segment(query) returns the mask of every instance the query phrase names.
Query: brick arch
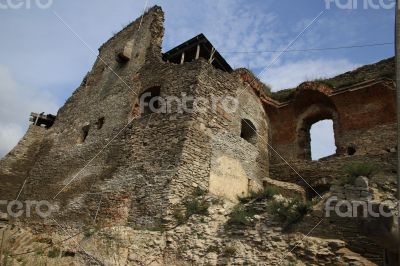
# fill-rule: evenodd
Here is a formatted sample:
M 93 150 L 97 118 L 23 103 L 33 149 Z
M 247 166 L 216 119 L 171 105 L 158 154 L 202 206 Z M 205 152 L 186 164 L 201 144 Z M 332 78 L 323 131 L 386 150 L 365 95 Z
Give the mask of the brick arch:
M 337 111 L 332 107 L 321 104 L 316 103 L 309 106 L 298 116 L 297 121 L 296 131 L 297 153 L 297 158 L 305 160 L 311 160 L 311 141 L 310 130 L 313 124 L 323 120 L 332 120 L 335 138 L 336 147 L 338 147 L 337 140 L 338 133 L 339 127 L 339 119 Z

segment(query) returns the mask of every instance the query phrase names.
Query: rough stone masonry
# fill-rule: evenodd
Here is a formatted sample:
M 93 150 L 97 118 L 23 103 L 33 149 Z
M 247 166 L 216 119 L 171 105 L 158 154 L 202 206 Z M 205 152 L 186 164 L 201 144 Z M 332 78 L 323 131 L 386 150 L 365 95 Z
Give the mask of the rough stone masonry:
M 232 70 L 204 36 L 192 39 L 166 55 L 160 51 L 164 32 L 162 9 L 156 6 L 114 36 L 100 47 L 98 59 L 79 87 L 58 112 L 53 125 L 44 127 L 34 123 L 16 147 L 0 161 L 0 196 L 5 199 L 30 199 L 56 201 L 60 209 L 54 217 L 76 227 L 92 223 L 94 216 L 102 226 L 126 226 L 141 227 L 171 224 L 172 211 L 198 188 L 206 190 L 212 195 L 231 202 L 271 184 L 291 183 L 302 197 L 313 198 L 309 187 L 282 161 L 283 157 L 303 174 L 310 184 L 321 193 L 328 191 L 330 186 L 340 175 L 344 163 L 355 157 L 381 162 L 390 170 L 393 165 L 396 148 L 395 99 L 395 83 L 386 77 L 377 77 L 338 88 L 319 82 L 305 82 L 297 88 L 292 99 L 282 102 L 275 101 L 265 91 L 265 86 L 247 69 Z M 178 103 L 171 104 L 169 112 L 140 112 L 140 99 L 145 93 L 162 98 L 190 96 L 194 98 L 233 98 L 238 100 L 238 108 L 229 113 L 220 101 L 214 106 L 188 104 L 193 112 L 180 112 Z M 310 125 L 324 119 L 333 119 L 337 153 L 324 161 L 312 162 L 310 152 Z M 45 227 L 42 221 L 33 218 L 24 222 Z M 375 253 L 372 258 L 380 262 Z

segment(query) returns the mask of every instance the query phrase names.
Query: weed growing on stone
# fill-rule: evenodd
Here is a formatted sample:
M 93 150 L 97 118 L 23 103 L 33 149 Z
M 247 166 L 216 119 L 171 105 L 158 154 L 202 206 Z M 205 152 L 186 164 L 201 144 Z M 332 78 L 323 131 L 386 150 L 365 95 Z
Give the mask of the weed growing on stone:
M 236 253 L 237 251 L 235 247 L 233 246 L 225 246 L 223 249 L 223 254 L 227 257 L 233 257 Z
M 181 225 L 187 222 L 189 218 L 193 215 L 208 215 L 208 208 L 210 207 L 210 203 L 209 203 L 204 200 L 199 200 L 195 198 L 195 199 L 186 200 L 184 204 L 185 210 L 180 210 L 182 209 L 176 208 L 174 209 L 172 214 L 178 225 Z
M 272 199 L 273 196 L 277 194 L 278 194 L 278 190 L 273 187 L 265 187 L 264 189 L 257 191 L 251 191 L 248 197 L 238 197 L 238 198 L 241 203 L 245 203 L 249 202 L 253 200 L 257 200 Z
M 61 252 L 61 250 L 57 247 L 53 247 L 53 248 L 49 250 L 47 256 L 50 258 L 56 258 L 60 256 Z
M 89 238 L 99 231 L 100 229 L 100 227 L 96 225 L 96 226 L 91 227 L 87 226 L 86 225 L 83 229 L 83 233 L 85 238 Z
M 8 250 L 7 250 L 3 252 L 3 259 L 1 262 L 0 260 L 1 264 L 2 265 L 6 266 L 11 265 L 10 256 L 11 256 L 11 252 Z
M 276 218 L 280 222 L 283 224 L 283 229 L 288 230 L 295 224 L 302 220 L 303 217 L 311 211 L 312 206 L 312 202 L 303 202 L 301 199 L 296 198 L 292 199 L 276 200 L 271 201 L 268 205 L 268 212 Z
M 206 251 L 208 253 L 214 253 L 219 254 L 220 252 L 220 248 L 217 246 L 212 245 L 208 247 Z
M 230 214 L 230 216 L 227 222 L 228 225 L 245 226 L 247 226 L 251 224 L 251 218 L 256 214 L 253 210 L 249 209 L 244 206 L 240 204 L 236 206 Z
M 205 190 L 199 187 L 196 187 L 192 194 L 195 197 L 202 197 L 204 196 L 208 193 L 207 190 Z
M 203 215 L 207 215 L 208 213 L 209 203 L 195 199 L 189 201 L 187 201 L 185 205 L 186 209 L 186 216 L 189 217 L 195 214 Z
M 353 184 L 356 178 L 360 176 L 370 177 L 376 173 L 377 171 L 377 166 L 373 164 L 365 162 L 353 162 L 346 165 L 345 164 L 344 170 L 346 174 L 338 180 L 338 185 Z
M 187 220 L 188 220 L 186 216 L 183 212 L 183 211 L 177 208 L 173 210 L 173 214 L 172 214 L 178 225 L 181 225 L 187 222 Z

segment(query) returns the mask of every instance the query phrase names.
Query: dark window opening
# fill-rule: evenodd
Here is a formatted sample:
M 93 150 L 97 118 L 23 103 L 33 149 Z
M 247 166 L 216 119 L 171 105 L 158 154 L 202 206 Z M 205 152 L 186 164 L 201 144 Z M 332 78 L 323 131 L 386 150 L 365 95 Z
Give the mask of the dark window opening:
M 254 145 L 257 143 L 257 137 L 256 128 L 252 122 L 250 120 L 246 119 L 242 119 L 241 124 L 241 138 Z
M 97 129 L 99 130 L 103 127 L 105 119 L 106 118 L 102 117 L 101 118 L 100 117 L 96 123 Z
M 352 146 L 347 147 L 347 154 L 350 155 L 354 155 L 356 152 L 356 148 L 353 144 Z
M 139 98 L 140 104 L 140 110 L 143 115 L 160 112 L 159 111 L 160 106 L 161 108 L 160 97 L 160 87 L 153 87 L 143 92 Z
M 89 133 L 90 125 L 84 125 L 86 126 L 82 127 L 81 132 L 81 134 L 79 138 L 78 143 L 84 143 Z

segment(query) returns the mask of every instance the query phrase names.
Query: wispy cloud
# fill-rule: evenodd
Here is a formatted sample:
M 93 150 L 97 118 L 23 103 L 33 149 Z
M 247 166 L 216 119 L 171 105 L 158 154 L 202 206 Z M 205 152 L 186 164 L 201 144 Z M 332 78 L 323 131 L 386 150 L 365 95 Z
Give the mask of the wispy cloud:
M 28 122 L 30 112 L 35 111 L 40 112 L 44 111 L 54 113 L 57 111 L 58 107 L 57 101 L 54 95 L 50 92 L 33 88 L 24 87 L 17 83 L 6 66 L 0 65 L 0 94 L 2 95 L 0 98 L 0 116 L 1 120 L 0 127 L 0 157 L 9 151 L 19 140 L 23 135 L 29 123 Z
M 287 62 L 271 68 L 261 77 L 262 81 L 272 86 L 272 89 L 275 91 L 283 89 L 296 87 L 298 85 L 302 82 L 308 80 L 313 80 L 319 78 L 331 77 L 356 68 L 358 65 L 346 59 L 306 59 L 304 60 Z
M 263 67 L 272 58 L 272 54 L 255 55 L 227 53 L 231 51 L 250 51 L 268 49 L 279 46 L 279 41 L 285 34 L 279 30 L 280 27 L 275 13 L 266 11 L 264 5 L 262 9 L 254 3 L 248 1 L 238 0 L 220 0 L 218 1 L 193 2 L 193 10 L 201 11 L 201 16 L 195 16 L 194 21 L 189 24 L 182 23 L 182 18 L 177 20 L 166 13 L 166 34 L 164 44 L 165 49 L 169 49 L 182 42 L 200 33 L 204 33 L 207 37 L 229 62 L 232 66 L 237 67 L 249 66 L 252 68 Z M 187 17 L 187 21 L 192 20 L 188 17 L 192 14 L 187 9 L 183 9 L 180 13 Z

